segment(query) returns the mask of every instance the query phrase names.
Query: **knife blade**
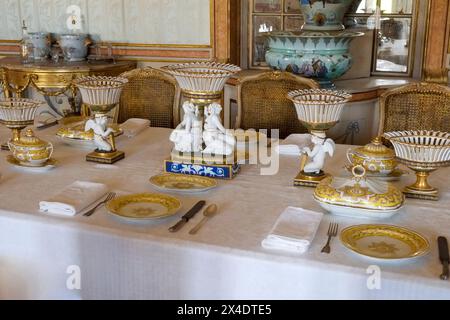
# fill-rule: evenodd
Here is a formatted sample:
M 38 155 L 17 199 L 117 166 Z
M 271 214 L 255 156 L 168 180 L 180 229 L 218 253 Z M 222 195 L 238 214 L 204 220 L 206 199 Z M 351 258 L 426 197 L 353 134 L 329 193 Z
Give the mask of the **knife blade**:
M 37 126 L 37 130 L 43 130 L 57 125 L 60 123 L 56 120 L 48 123 L 43 123 Z
M 449 265 L 450 261 L 448 243 L 447 239 L 444 237 L 440 237 L 438 238 L 439 256 L 440 260 L 443 266 L 443 272 L 440 277 L 443 280 L 448 280 L 449 278 Z
M 205 206 L 206 202 L 204 201 L 199 201 L 194 207 L 185 214 L 177 224 L 170 228 L 169 229 L 170 232 L 176 232 L 178 231 L 188 222 Z

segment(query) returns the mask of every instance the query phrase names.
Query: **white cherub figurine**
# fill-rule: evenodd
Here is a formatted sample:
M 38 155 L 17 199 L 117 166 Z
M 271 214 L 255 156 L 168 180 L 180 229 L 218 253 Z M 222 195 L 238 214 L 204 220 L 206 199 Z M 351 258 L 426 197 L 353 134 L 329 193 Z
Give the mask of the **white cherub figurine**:
M 231 134 L 227 133 L 227 131 L 224 127 L 221 122 L 220 116 L 222 109 L 221 105 L 217 103 L 213 103 L 205 108 L 205 117 L 206 117 L 203 135 L 203 139 L 206 145 L 206 147 L 202 153 L 230 156 L 229 155 L 233 154 L 236 143 L 235 137 Z
M 202 129 L 201 120 L 197 119 L 196 112 L 196 108 L 192 102 L 187 101 L 183 105 L 184 115 L 183 120 L 171 134 L 170 139 L 175 145 L 175 150 L 182 152 L 201 152 L 203 143 L 202 138 Z
M 334 154 L 336 147 L 335 142 L 331 139 L 327 139 L 325 134 L 312 134 L 311 142 L 315 145 L 312 151 L 309 147 L 305 147 L 302 151 L 302 153 L 306 153 L 309 157 L 309 161 L 306 165 L 303 170 L 305 173 L 316 174 L 320 174 L 324 166 L 327 152 L 331 158 Z
M 114 151 L 110 139 L 110 135 L 114 133 L 114 130 L 110 128 L 107 128 L 108 120 L 108 115 L 103 115 L 96 114 L 94 120 L 87 120 L 85 127 L 85 131 L 93 130 L 94 134 L 94 142 L 96 146 L 98 151 L 109 152 Z

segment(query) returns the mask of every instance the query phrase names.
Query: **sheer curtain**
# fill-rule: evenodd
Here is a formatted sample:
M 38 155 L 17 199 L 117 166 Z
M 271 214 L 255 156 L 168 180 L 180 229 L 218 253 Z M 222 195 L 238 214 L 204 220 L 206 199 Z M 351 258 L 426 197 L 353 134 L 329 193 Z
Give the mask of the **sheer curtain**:
M 397 13 L 401 11 L 405 13 L 411 13 L 412 11 L 413 1 L 411 0 L 395 0 L 391 1 L 384 1 L 387 2 L 392 2 L 392 12 Z

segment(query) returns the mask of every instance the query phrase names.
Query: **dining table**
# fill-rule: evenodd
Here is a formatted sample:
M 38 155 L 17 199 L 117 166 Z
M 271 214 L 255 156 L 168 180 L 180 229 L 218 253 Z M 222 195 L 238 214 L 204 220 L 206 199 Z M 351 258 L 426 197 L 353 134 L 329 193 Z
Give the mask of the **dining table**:
M 135 137 L 120 136 L 117 140 L 118 148 L 126 153 L 126 159 L 111 165 L 86 162 L 86 154 L 93 150 L 88 147 L 70 145 L 55 135 L 57 126 L 35 131 L 40 138 L 52 142 L 54 146 L 53 158 L 57 161 L 55 168 L 32 170 L 11 165 L 6 159 L 10 152 L 0 152 L 0 299 L 67 299 L 71 300 L 112 299 L 158 299 L 208 300 L 259 299 L 280 300 L 305 299 L 450 299 L 450 282 L 441 280 L 442 265 L 439 260 L 437 240 L 439 236 L 450 237 L 450 168 L 443 168 L 429 178 L 432 185 L 440 188 L 441 196 L 439 201 L 407 199 L 404 207 L 398 214 L 386 220 L 359 219 L 333 216 L 325 212 L 313 198 L 314 188 L 294 187 L 293 180 L 299 171 L 300 157 L 280 155 L 278 170 L 268 176 L 263 164 L 242 165 L 240 173 L 232 180 L 218 180 L 217 188 L 201 193 L 189 194 L 162 192 L 149 182 L 150 177 L 163 173 L 165 160 L 169 159 L 173 145 L 169 142 L 170 128 L 148 128 Z M 77 180 L 107 184 L 109 190 L 119 193 L 165 193 L 180 198 L 182 209 L 175 216 L 143 223 L 131 222 L 115 217 L 104 206 L 91 216 L 64 217 L 39 212 L 39 202 L 47 199 Z M 346 248 L 337 237 L 332 240 L 330 254 L 320 253 L 326 242 L 330 222 L 338 222 L 340 230 L 349 226 L 374 223 L 400 226 L 417 231 L 429 241 L 430 249 L 427 255 L 401 261 L 378 260 L 359 255 Z M 308 251 L 303 255 L 264 249 L 260 244 L 270 232 L 280 215 L 288 207 L 296 207 L 325 213 L 323 219 Z M 174 233 L 167 231 L 199 200 L 218 205 L 218 213 L 194 236 L 188 231 L 203 218 L 200 213 L 182 229 Z M 325 170 L 332 175 L 345 175 L 346 153 L 351 146 L 337 145 L 335 156 L 327 161 Z M 400 187 L 413 183 L 415 176 L 411 171 L 394 184 Z M 1 140 L 7 140 L 11 133 L 2 126 L 0 133 Z M 72 285 L 76 275 L 78 285 Z

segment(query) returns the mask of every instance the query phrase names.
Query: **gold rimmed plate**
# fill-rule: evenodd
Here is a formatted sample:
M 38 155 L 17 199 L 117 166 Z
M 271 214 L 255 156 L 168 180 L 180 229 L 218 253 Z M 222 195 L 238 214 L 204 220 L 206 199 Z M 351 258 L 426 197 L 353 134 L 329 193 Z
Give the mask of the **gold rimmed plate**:
M 14 157 L 14 156 L 10 155 L 6 158 L 8 163 L 18 168 L 39 172 L 42 171 L 50 170 L 56 167 L 57 162 L 58 161 L 54 159 L 50 159 L 46 162 L 43 165 L 39 166 L 23 163 L 18 160 Z
M 181 201 L 174 197 L 166 195 L 147 193 L 140 193 L 142 194 L 125 195 L 114 199 L 107 203 L 106 207 L 111 214 L 120 218 L 132 221 L 146 221 L 165 218 L 176 214 L 181 207 Z
M 401 227 L 389 225 L 358 225 L 347 228 L 343 230 L 340 236 L 341 242 L 350 250 L 361 255 L 373 258 L 385 260 L 401 260 L 410 259 L 422 256 L 428 253 L 430 246 L 428 240 L 417 232 Z
M 176 174 L 161 174 L 163 175 L 158 175 L 151 178 L 150 179 L 151 184 L 160 190 L 167 191 L 179 192 L 184 193 L 189 193 L 204 192 L 212 189 L 217 187 L 217 181 L 213 179 L 205 177 Z

